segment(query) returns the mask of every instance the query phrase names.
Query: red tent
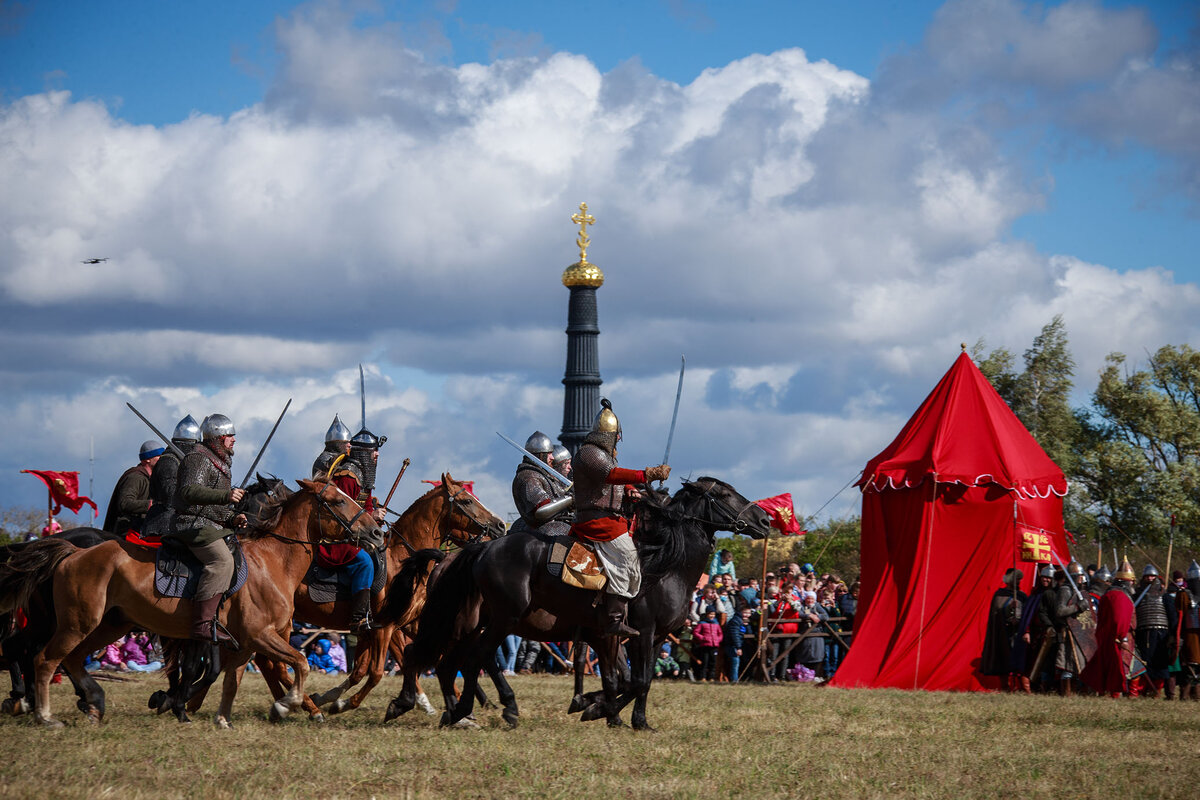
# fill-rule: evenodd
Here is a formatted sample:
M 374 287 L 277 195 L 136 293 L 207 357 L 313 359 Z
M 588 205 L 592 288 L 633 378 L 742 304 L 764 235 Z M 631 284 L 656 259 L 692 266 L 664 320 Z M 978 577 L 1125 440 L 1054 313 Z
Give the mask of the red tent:
M 834 686 L 976 691 L 1000 687 L 999 679 L 978 674 L 990 600 L 1006 569 L 1018 565 L 1025 573 L 1023 586 L 1027 592 L 1034 579 L 1035 561 L 1050 561 L 1050 551 L 1069 561 L 1062 519 L 1062 500 L 1068 486 L 1062 474 L 964 351 L 889 447 L 868 463 L 859 482 L 863 495 L 861 554 L 862 583 L 852 645 L 830 685 Z

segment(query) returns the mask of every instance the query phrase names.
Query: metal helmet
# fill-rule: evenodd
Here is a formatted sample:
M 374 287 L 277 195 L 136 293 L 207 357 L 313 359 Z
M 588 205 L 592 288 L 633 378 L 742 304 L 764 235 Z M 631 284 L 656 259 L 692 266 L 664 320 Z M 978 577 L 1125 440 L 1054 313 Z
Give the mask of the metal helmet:
M 1077 561 L 1073 559 L 1067 566 L 1067 572 L 1073 582 L 1079 586 L 1086 587 L 1089 585 L 1090 581 L 1089 577 L 1084 567 Z
M 194 443 L 199 441 L 201 436 L 200 424 L 189 414 L 177 423 L 171 438 L 174 442 L 181 442 Z
M 1152 563 L 1145 566 L 1142 574 L 1142 578 L 1153 577 L 1159 577 L 1160 575 L 1159 571 Z
M 166 449 L 162 443 L 156 440 L 147 440 L 141 444 L 139 451 L 139 460 L 143 461 L 161 455 Z
M 1018 569 L 1008 568 L 1005 573 L 1002 582 L 1008 586 L 1015 586 L 1020 583 L 1024 576 L 1023 570 Z
M 1050 565 L 1045 565 L 1038 573 L 1039 578 L 1053 578 L 1055 575 L 1055 571 L 1054 567 Z
M 555 464 L 561 464 L 570 460 L 571 456 L 570 452 L 564 445 L 556 445 L 553 450 L 552 454 Z
M 349 458 L 357 463 L 363 472 L 364 480 L 363 490 L 368 493 L 375 488 L 376 469 L 377 465 L 376 458 L 372 456 L 373 452 L 378 450 L 387 440 L 386 436 L 377 437 L 364 427 L 350 439 L 351 445 Z
M 1200 599 L 1200 564 L 1195 560 L 1193 560 L 1187 570 L 1186 575 L 1186 584 L 1193 597 L 1193 600 Z
M 325 443 L 351 441 L 351 432 L 349 428 L 342 423 L 339 416 L 335 413 L 335 417 L 325 435 Z
M 1112 580 L 1113 574 L 1106 566 L 1102 566 L 1093 574 L 1093 580 L 1099 580 L 1107 583 Z
M 550 437 L 539 430 L 531 434 L 527 440 L 524 447 L 530 453 L 538 455 L 550 454 L 554 452 L 554 444 Z
M 226 416 L 222 414 L 211 414 L 205 418 L 201 426 L 200 431 L 202 439 L 207 440 L 217 438 L 223 436 L 231 436 L 236 435 L 235 427 L 232 421 Z
M 1193 578 L 1200 579 L 1200 563 L 1193 559 L 1186 572 L 1186 578 L 1191 579 Z
M 601 409 L 595 417 L 591 432 L 596 433 L 616 433 L 618 441 L 621 437 L 621 427 L 618 419 L 612 409 L 612 403 L 606 398 L 601 398 Z
M 1120 570 L 1112 577 L 1117 580 L 1129 581 L 1131 582 L 1137 579 L 1132 567 L 1126 558 L 1122 562 Z

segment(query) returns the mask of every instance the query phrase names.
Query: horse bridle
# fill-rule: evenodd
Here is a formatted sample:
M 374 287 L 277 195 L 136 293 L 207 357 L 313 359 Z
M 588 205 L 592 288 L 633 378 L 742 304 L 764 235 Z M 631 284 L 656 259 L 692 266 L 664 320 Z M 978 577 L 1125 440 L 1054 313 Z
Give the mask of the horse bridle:
M 465 506 L 458 498 L 466 491 L 465 487 L 461 487 L 451 496 L 448 492 L 447 502 L 439 514 L 437 526 L 440 530 L 442 520 L 454 510 L 458 511 L 480 529 L 478 533 L 464 540 L 456 538 L 452 535 L 442 539 L 439 549 L 448 550 L 450 546 L 464 547 L 482 540 L 487 534 L 488 528 L 486 524 L 481 522 L 468 512 Z M 404 536 L 396 530 L 394 524 L 388 528 L 388 536 L 395 535 L 408 551 L 411 556 L 417 551 Z
M 362 537 L 353 530 L 353 526 L 361 516 L 367 512 L 365 508 L 360 508 L 359 512 L 348 522 L 337 514 L 321 492 L 313 492 L 318 506 L 316 514 L 318 530 L 322 530 L 321 519 L 321 513 L 322 507 L 346 532 L 349 540 L 337 539 L 332 539 L 322 536 L 314 543 L 318 545 L 335 544 L 350 542 L 357 543 Z M 315 544 L 309 541 L 285 536 L 270 530 L 269 535 L 282 541 L 301 544 Z
M 711 484 L 704 492 L 701 498 L 707 508 L 716 508 L 725 515 L 725 519 L 719 520 L 702 518 L 689 515 L 684 515 L 695 521 L 712 525 L 719 524 L 727 527 L 721 527 L 736 533 L 742 533 L 749 525 L 741 516 L 756 504 L 751 500 L 739 511 L 735 512 L 733 508 L 723 500 L 710 494 L 715 484 Z M 684 484 L 694 486 L 698 483 L 689 481 Z

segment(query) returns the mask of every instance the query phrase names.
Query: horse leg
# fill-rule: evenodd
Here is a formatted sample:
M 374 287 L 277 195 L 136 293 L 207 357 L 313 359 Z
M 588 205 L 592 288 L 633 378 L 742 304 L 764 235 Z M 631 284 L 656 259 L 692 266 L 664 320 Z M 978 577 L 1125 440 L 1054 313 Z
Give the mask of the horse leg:
M 26 697 L 27 693 L 25 677 L 26 672 L 24 652 L 19 658 L 14 654 L 10 655 L 6 654 L 9 658 L 9 669 L 12 686 L 9 697 L 0 704 L 0 711 L 18 716 L 26 712 L 29 705 Z M 13 651 L 12 647 L 6 646 L 4 650 Z
M 182 722 L 189 722 L 187 712 L 195 713 L 199 711 L 207 695 L 209 688 L 215 683 L 221 672 L 221 647 L 210 644 L 190 643 L 185 646 L 186 665 L 181 672 L 183 679 L 179 688 L 180 695 L 176 701 L 174 710 L 178 719 Z
M 102 721 L 105 711 L 105 694 L 100 684 L 87 671 L 84 665 L 87 654 L 106 646 L 127 633 L 133 628 L 130 624 L 113 623 L 102 620 L 100 624 L 79 642 L 61 661 L 73 683 L 78 700 L 77 705 L 91 723 L 98 723 Z
M 362 646 L 363 637 L 359 636 L 360 646 L 356 649 L 354 662 L 348 674 L 342 682 L 326 692 L 312 695 L 313 702 L 318 706 L 325 706 L 339 700 L 342 695 L 362 680 L 367 673 L 370 665 L 370 659 L 376 651 L 378 640 L 382 631 L 372 631 L 370 639 L 366 646 Z M 345 709 L 344 703 L 341 707 L 329 709 L 330 713 L 336 714 Z
M 273 722 L 280 721 L 290 713 L 306 707 L 311 715 L 315 711 L 319 711 L 305 695 L 304 686 L 309 670 L 307 661 L 301 653 L 291 646 L 288 640 L 275 629 L 267 628 L 258 633 L 249 645 L 250 649 L 270 660 L 277 662 L 281 671 L 285 665 L 292 667 L 295 677 L 289 689 L 272 705 L 269 717 Z M 225 684 L 228 690 L 228 678 Z
M 342 685 L 348 688 L 356 684 L 365 676 L 367 680 L 366 684 L 348 700 L 336 700 L 331 709 L 331 713 L 338 713 L 359 708 L 366 697 L 382 681 L 388 650 L 388 643 L 391 638 L 393 628 L 389 627 L 375 631 L 367 647 L 359 650 L 356 654 L 353 672 Z
M 568 709 L 569 714 L 578 713 L 594 703 L 597 698 L 584 695 L 584 672 L 586 665 L 586 651 L 587 647 L 577 632 L 573 642 L 572 659 L 572 667 L 574 675 L 574 693 Z
M 246 667 L 252 652 L 244 648 L 234 656 L 234 660 L 225 666 L 225 673 L 222 690 L 222 695 L 217 714 L 214 718 L 214 725 L 219 729 L 225 730 L 232 729 L 232 714 L 233 702 L 236 695 Z
M 503 705 L 502 718 L 512 728 L 516 728 L 519 720 L 519 713 L 514 692 L 494 659 L 485 660 L 485 668 L 497 690 L 499 702 Z M 477 682 L 476 689 L 478 695 L 483 693 Z
M 602 684 L 603 701 L 590 705 L 581 716 L 581 720 L 588 721 L 605 717 L 610 727 L 621 727 L 625 725 L 620 718 L 620 711 L 623 705 L 618 703 L 618 683 L 620 670 L 617 661 L 619 649 L 619 638 L 611 636 L 601 638 L 599 647 L 594 648 L 597 653 Z
M 503 627 L 499 625 L 491 625 L 484 629 L 482 633 L 473 638 L 462 641 L 455 649 L 460 649 L 468 655 L 462 662 L 461 671 L 464 677 L 462 694 L 452 710 L 443 714 L 442 725 L 457 727 L 479 727 L 474 723 L 463 723 L 472 714 L 479 673 L 489 661 L 494 662 L 496 651 L 504 637 Z
M 630 657 L 630 670 L 629 693 L 634 699 L 634 706 L 631 718 L 632 727 L 636 730 L 655 730 L 648 723 L 646 717 L 647 698 L 652 679 L 654 648 L 649 647 L 649 642 L 643 642 L 639 641 L 628 645 Z

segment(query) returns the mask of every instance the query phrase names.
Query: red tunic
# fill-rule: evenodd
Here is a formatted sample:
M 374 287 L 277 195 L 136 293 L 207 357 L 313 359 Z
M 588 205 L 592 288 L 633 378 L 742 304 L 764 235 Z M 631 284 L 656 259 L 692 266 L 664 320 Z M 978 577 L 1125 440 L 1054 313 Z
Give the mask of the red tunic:
M 581 538 L 596 541 L 610 541 L 630 531 L 630 521 L 622 517 L 603 517 L 597 519 L 581 522 L 576 522 L 571 529 L 571 533 Z M 609 473 L 605 482 L 614 485 L 641 483 L 645 483 L 644 471 L 615 467 Z
M 361 548 L 349 543 L 318 545 L 317 556 L 319 563 L 330 568 L 340 567 L 351 562 L 360 552 Z M 361 490 L 360 484 L 350 473 L 343 473 L 333 477 L 331 482 L 353 499 L 357 500 Z M 368 498 L 366 508 L 369 513 L 373 507 L 373 498 Z
M 1097 651 L 1081 673 L 1082 680 L 1095 691 L 1102 694 L 1123 693 L 1127 688 L 1127 676 L 1131 662 L 1133 645 L 1131 631 L 1134 609 L 1133 603 L 1126 592 L 1119 590 L 1109 590 L 1101 599 L 1096 633 Z

